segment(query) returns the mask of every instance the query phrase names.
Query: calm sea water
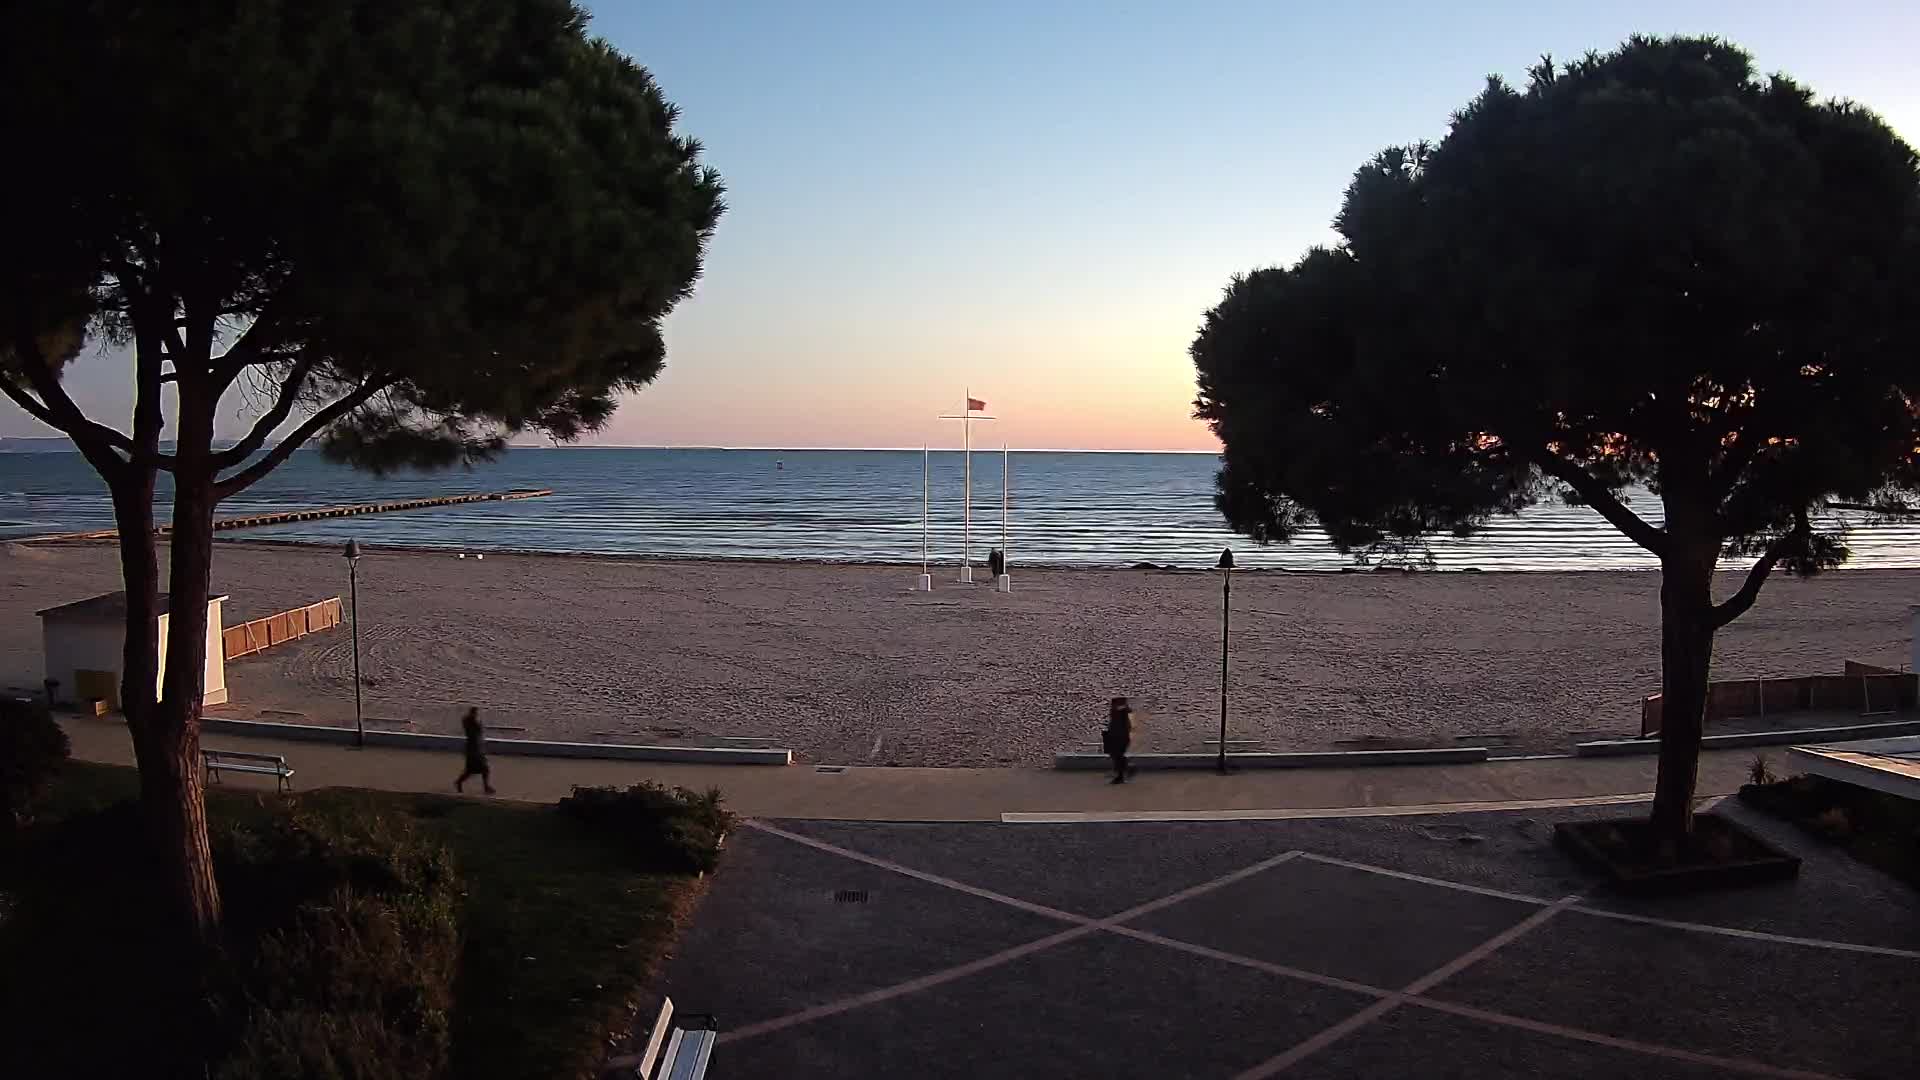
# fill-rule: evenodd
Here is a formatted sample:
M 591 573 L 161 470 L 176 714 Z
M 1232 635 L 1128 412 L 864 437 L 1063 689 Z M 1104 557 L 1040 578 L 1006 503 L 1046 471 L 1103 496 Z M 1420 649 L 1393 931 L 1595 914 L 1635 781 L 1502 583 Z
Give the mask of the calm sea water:
M 558 448 L 513 450 L 496 463 L 467 471 L 372 477 L 300 453 L 251 490 L 221 506 L 225 515 L 515 488 L 552 488 L 551 497 L 303 523 L 228 534 L 316 543 L 383 543 L 468 549 L 820 560 L 919 561 L 921 546 L 921 454 L 916 451 L 782 451 Z M 1264 550 L 1227 531 L 1212 504 L 1213 456 L 1194 454 L 1018 452 L 1011 455 L 1009 546 L 1015 565 L 1124 566 L 1139 562 L 1209 567 L 1228 544 L 1242 566 L 1329 570 L 1352 564 L 1316 535 Z M 1544 504 L 1468 539 L 1436 538 L 1432 549 L 1442 569 L 1526 570 L 1652 568 L 1654 562 L 1589 510 Z M 112 527 L 105 491 L 77 453 L 0 454 L 0 538 Z M 953 565 L 963 551 L 962 454 L 936 451 L 932 456 L 933 561 Z M 1856 526 L 1853 566 L 1920 567 L 1920 524 Z M 975 453 L 973 543 L 975 562 L 1000 543 L 1001 455 Z M 1643 494 L 1634 508 L 1658 522 L 1658 502 Z

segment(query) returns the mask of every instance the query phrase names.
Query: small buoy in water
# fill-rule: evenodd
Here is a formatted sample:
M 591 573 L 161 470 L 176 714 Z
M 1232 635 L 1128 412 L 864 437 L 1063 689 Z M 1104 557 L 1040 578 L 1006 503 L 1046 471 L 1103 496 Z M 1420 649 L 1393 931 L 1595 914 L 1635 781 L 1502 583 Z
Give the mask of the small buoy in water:
M 784 461 L 781 459 L 776 459 L 776 467 L 777 471 L 784 471 Z

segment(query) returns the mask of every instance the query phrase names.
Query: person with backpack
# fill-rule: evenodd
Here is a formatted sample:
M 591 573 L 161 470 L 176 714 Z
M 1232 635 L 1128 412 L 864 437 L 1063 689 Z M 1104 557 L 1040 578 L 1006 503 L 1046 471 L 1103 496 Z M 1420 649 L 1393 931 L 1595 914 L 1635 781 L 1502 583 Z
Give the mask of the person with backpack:
M 1102 744 L 1104 752 L 1112 759 L 1114 766 L 1114 775 L 1110 783 L 1122 785 L 1134 770 L 1127 759 L 1133 733 L 1133 710 L 1127 697 L 1116 697 L 1111 699 L 1107 724 L 1102 733 Z

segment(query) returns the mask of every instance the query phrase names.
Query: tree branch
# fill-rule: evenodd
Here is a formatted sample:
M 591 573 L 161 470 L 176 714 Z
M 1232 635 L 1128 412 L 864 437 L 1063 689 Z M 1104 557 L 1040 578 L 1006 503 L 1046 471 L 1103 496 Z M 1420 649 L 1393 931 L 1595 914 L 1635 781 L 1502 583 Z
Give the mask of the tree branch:
M 213 464 L 216 471 L 241 465 L 265 444 L 268 437 L 290 416 L 298 397 L 300 389 L 314 366 L 310 359 L 303 358 L 298 360 L 285 378 L 269 411 L 257 420 L 245 438 L 231 448 L 214 455 Z
M 49 427 L 59 430 L 64 430 L 44 404 L 13 383 L 12 379 L 0 372 L 0 392 L 3 392 L 28 414 Z
M 268 474 L 317 433 L 366 402 L 374 395 L 391 384 L 390 380 L 382 382 L 368 381 L 347 395 L 318 410 L 263 457 L 243 470 L 215 483 L 213 491 L 216 502 L 244 490 Z
M 1726 449 L 1720 465 L 1710 476 L 1709 491 L 1717 504 L 1725 499 L 1739 481 L 1741 475 L 1757 456 L 1762 440 L 1738 431 L 1734 444 Z
M 52 373 L 34 342 L 24 338 L 16 341 L 20 372 L 39 396 L 40 411 L 22 406 L 44 422 L 68 435 L 84 451 L 94 446 L 102 451 L 118 450 L 131 455 L 136 453 L 133 441 L 125 434 L 87 418 L 62 388 L 57 377 Z M 11 387 L 8 394 L 18 403 L 17 387 Z
M 276 358 L 271 356 L 272 348 L 271 337 L 275 329 L 270 307 L 259 314 L 236 341 L 211 363 L 216 383 L 223 391 L 247 366 Z
M 43 403 L 15 384 L 10 377 L 0 373 L 0 390 L 25 411 L 47 425 L 68 435 L 85 458 L 111 486 L 124 474 L 126 461 L 115 453 L 111 447 L 95 440 L 86 439 L 72 431 Z
M 1613 493 L 1584 470 L 1551 451 L 1543 448 L 1527 452 L 1529 460 L 1543 471 L 1571 487 L 1583 500 L 1623 534 L 1643 548 L 1656 556 L 1664 556 L 1668 545 L 1667 533 L 1654 527 L 1628 509 Z
M 1804 518 L 1793 527 L 1776 538 L 1749 570 L 1747 577 L 1739 591 L 1712 609 L 1713 625 L 1716 630 L 1733 621 L 1752 607 L 1773 567 L 1795 543 L 1804 541 L 1810 528 Z

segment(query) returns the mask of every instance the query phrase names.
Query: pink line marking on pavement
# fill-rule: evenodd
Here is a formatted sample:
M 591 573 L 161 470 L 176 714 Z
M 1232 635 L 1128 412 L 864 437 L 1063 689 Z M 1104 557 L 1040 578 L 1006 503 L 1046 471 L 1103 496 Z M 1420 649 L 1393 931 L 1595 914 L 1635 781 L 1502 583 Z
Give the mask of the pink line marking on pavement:
M 1299 851 L 1289 851 L 1102 919 L 1094 920 L 1059 911 L 1056 916 L 1081 922 L 1079 926 L 900 983 L 850 996 L 722 1033 L 716 1040 L 716 1046 L 773 1032 L 942 985 L 1115 926 L 1123 922 L 1244 879 L 1299 856 Z M 749 823 L 753 827 L 918 879 L 1004 903 L 1013 899 L 924 873 L 763 824 Z M 1038 905 L 1015 904 L 1031 911 Z M 1040 908 L 1045 913 L 1056 909 Z
M 1433 998 L 1407 997 L 1404 1004 L 1497 1025 L 1684 1062 L 1715 1067 L 1749 1074 L 1798 1080 L 1838 1080 L 1829 1074 L 1775 1066 L 1752 1060 L 1722 1057 L 1658 1044 L 1654 1044 L 1481 1009 Z
M 1422 996 L 1425 992 L 1565 911 L 1688 931 L 1720 934 L 1769 942 L 1920 959 L 1920 953 L 1894 948 L 1780 935 L 1614 912 L 1577 905 L 1577 894 L 1552 901 L 1292 850 L 1100 920 L 1026 901 L 824 842 L 758 821 L 746 821 L 746 826 L 833 854 L 998 903 L 1076 924 L 1072 928 L 925 976 L 720 1034 L 718 1044 L 763 1034 L 943 984 L 1097 932 L 1105 932 L 1293 979 L 1380 999 L 1280 1055 L 1242 1074 L 1246 1078 L 1271 1076 L 1371 1024 L 1403 1004 L 1477 1021 L 1677 1061 L 1787 1080 L 1839 1080 L 1829 1074 L 1716 1055 L 1595 1032 Z M 1456 890 L 1542 905 L 1541 910 L 1401 990 L 1396 991 L 1240 955 L 1126 926 L 1122 922 L 1244 879 L 1296 857 Z
M 1065 922 L 1086 925 L 1095 921 L 1084 916 L 1041 905 L 916 869 L 806 836 L 760 821 L 749 820 L 743 823 L 746 827 L 781 837 L 812 848 L 919 880 Z
M 1530 915 L 1524 920 L 1489 938 L 1383 1000 L 1374 1003 L 1268 1060 L 1240 1074 L 1239 1080 L 1261 1080 L 1278 1074 L 1384 1017 L 1415 995 L 1421 994 L 1535 929 L 1574 903 L 1578 894 L 1568 896 Z

